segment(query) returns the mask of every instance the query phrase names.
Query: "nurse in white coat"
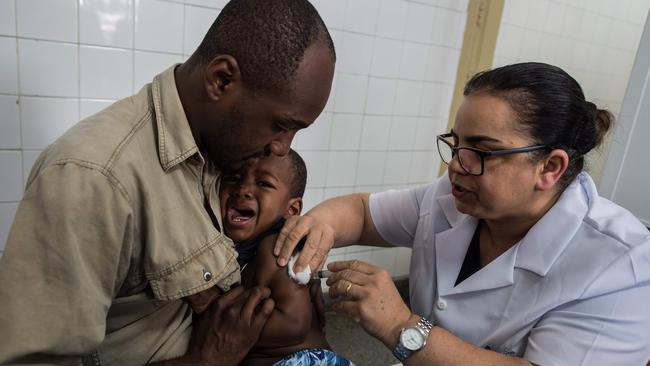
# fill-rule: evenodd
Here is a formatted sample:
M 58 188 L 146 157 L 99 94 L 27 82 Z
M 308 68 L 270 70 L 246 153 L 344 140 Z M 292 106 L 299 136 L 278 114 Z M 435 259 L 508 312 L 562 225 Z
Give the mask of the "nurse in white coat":
M 502 67 L 474 76 L 466 86 L 452 132 L 436 137 L 441 159 L 449 165 L 448 174 L 430 184 L 416 188 L 372 194 L 354 194 L 325 201 L 300 218 L 288 220 L 275 246 L 279 264 L 283 266 L 299 239 L 308 237 L 296 270 L 303 266 L 319 267 L 331 247 L 357 243 L 412 247 L 410 274 L 410 309 L 400 298 L 388 272 L 359 260 L 330 263 L 330 297 L 340 297 L 333 309 L 356 317 L 367 332 L 382 341 L 406 365 L 644 365 L 650 358 L 650 238 L 648 230 L 629 212 L 598 195 L 592 179 L 583 171 L 584 155 L 599 145 L 612 123 L 611 114 L 586 101 L 578 83 L 561 69 L 546 64 L 526 63 Z

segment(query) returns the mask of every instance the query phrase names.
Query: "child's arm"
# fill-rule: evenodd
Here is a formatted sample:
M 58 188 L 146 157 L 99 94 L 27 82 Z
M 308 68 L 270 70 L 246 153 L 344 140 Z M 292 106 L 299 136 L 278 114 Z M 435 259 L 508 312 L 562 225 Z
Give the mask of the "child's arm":
M 265 348 L 298 344 L 305 340 L 311 327 L 312 317 L 312 305 L 308 286 L 301 286 L 294 282 L 288 275 L 286 267 L 279 267 L 275 257 L 272 252 L 277 235 L 271 235 L 263 240 L 260 244 L 257 252 L 254 285 L 268 286 L 271 290 L 271 297 L 275 302 L 275 307 L 264 328 L 256 347 L 265 347 Z

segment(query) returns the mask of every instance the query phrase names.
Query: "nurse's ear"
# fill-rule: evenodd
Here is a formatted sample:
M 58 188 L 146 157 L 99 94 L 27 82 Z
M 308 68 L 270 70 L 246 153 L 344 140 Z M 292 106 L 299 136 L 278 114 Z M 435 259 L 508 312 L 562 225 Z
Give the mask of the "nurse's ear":
M 568 166 L 569 158 L 565 150 L 559 149 L 554 149 L 543 159 L 538 162 L 538 177 L 535 189 L 544 191 L 552 189 L 561 178 Z

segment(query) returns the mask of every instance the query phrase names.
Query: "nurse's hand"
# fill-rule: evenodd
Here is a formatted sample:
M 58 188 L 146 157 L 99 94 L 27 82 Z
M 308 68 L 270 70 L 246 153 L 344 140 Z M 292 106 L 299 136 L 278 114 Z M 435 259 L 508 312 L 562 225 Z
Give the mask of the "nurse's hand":
M 355 260 L 349 261 L 331 262 L 328 267 L 332 274 L 327 281 L 329 287 L 329 298 L 341 298 L 332 304 L 333 311 L 349 314 L 354 317 L 368 333 L 381 341 L 390 349 L 396 346 L 400 330 L 407 325 L 417 323 L 417 316 L 413 315 L 399 294 L 390 275 L 387 271 L 364 262 Z
M 306 214 L 302 216 L 292 216 L 287 219 L 282 229 L 278 235 L 274 249 L 274 254 L 278 257 L 277 262 L 279 266 L 285 266 L 298 243 L 304 238 L 306 238 L 306 242 L 294 267 L 294 272 L 301 272 L 308 264 L 313 272 L 320 269 L 334 243 L 334 230 L 331 226 L 320 221 Z

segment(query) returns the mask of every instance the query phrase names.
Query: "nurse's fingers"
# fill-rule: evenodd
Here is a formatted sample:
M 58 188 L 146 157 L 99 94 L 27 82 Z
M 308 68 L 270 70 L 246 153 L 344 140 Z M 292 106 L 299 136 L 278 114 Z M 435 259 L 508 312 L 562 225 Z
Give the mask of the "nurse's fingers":
M 300 217 L 294 216 L 287 218 L 283 227 L 278 234 L 274 248 L 273 254 L 278 257 L 278 264 L 280 265 L 280 259 L 287 259 L 286 255 L 281 255 L 285 252 L 292 253 L 294 248 L 302 237 L 302 236 L 296 229 L 297 224 Z M 286 265 L 285 261 L 282 265 Z
M 322 233 L 311 229 L 305 239 L 305 243 L 295 264 L 294 265 L 294 272 L 302 272 L 309 263 L 311 269 L 316 271 L 324 257 L 323 252 L 320 247 L 322 240 Z M 315 264 L 311 264 L 313 261 Z
M 373 274 L 377 272 L 379 268 L 365 262 L 357 260 L 351 260 L 347 261 L 337 261 L 329 263 L 327 267 L 332 272 L 337 272 L 342 271 L 347 269 L 366 274 Z
M 346 280 L 342 280 L 335 283 L 330 286 L 328 294 L 331 299 L 334 299 L 341 296 L 344 296 L 349 299 L 361 299 L 365 297 L 367 291 L 363 286 Z
M 371 282 L 368 274 L 363 273 L 349 269 L 345 269 L 337 272 L 332 272 L 326 282 L 327 285 L 330 286 L 338 281 L 344 280 L 360 285 L 365 285 Z
M 359 306 L 357 302 L 348 300 L 343 300 L 345 301 L 340 301 L 332 304 L 331 306 L 332 310 L 338 313 L 342 313 L 347 314 L 351 316 L 358 322 L 360 317 Z
M 308 236 L 303 251 L 306 249 L 310 252 L 313 248 L 313 254 L 310 259 L 309 254 L 301 255 L 298 259 L 295 266 L 297 271 L 303 271 L 307 264 L 312 269 L 316 270 L 322 267 L 329 252 L 333 245 L 334 237 L 330 231 L 325 230 L 321 230 L 320 235 Z
M 273 254 L 278 257 L 281 253 L 281 251 L 286 244 L 288 236 L 293 230 L 297 223 L 298 217 L 292 216 L 287 218 L 282 228 L 278 234 L 274 247 Z
M 313 271 L 320 267 L 333 245 L 334 239 L 333 229 L 329 226 L 307 215 L 299 217 L 292 217 L 288 219 L 276 240 L 274 251 L 278 253 L 278 258 L 277 262 L 279 266 L 285 266 L 298 243 L 304 238 L 306 238 L 305 244 L 297 261 L 294 267 L 294 272 L 301 272 L 308 264 Z

